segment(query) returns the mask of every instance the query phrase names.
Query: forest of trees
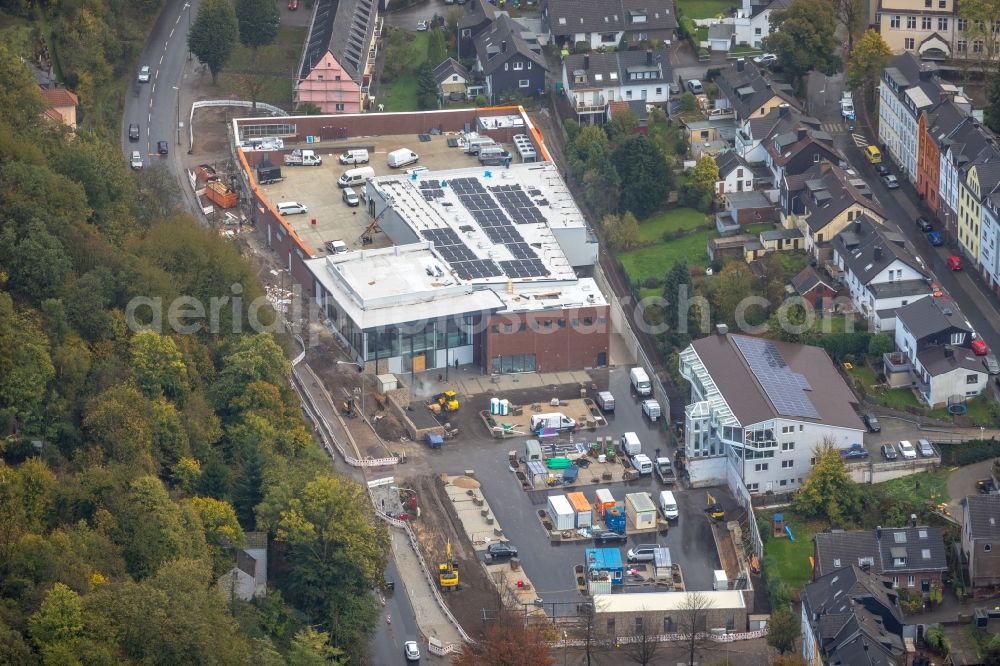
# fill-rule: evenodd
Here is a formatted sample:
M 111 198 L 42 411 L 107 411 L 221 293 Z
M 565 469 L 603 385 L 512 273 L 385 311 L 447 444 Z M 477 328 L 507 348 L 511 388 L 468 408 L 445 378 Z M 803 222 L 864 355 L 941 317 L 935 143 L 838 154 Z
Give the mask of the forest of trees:
M 127 325 L 126 306 L 135 296 L 163 300 L 164 308 L 181 295 L 207 302 L 241 291 L 244 304 L 261 295 L 263 289 L 237 247 L 171 206 L 176 191 L 166 170 L 151 168 L 133 176 L 124 166 L 120 148 L 84 126 L 75 136 L 42 116 L 43 104 L 29 69 L 8 47 L 0 45 L 0 664 L 318 664 L 359 663 L 379 609 L 372 590 L 381 583 L 388 534 L 371 512 L 363 488 L 335 474 L 304 422 L 289 380 L 288 341 L 251 331 L 242 314 L 225 307 L 219 334 L 135 331 Z M 230 569 L 247 530 L 268 533 L 272 565 L 267 597 L 253 603 L 236 601 L 217 587 L 217 576 Z M 81 7 L 102 3 L 59 3 Z

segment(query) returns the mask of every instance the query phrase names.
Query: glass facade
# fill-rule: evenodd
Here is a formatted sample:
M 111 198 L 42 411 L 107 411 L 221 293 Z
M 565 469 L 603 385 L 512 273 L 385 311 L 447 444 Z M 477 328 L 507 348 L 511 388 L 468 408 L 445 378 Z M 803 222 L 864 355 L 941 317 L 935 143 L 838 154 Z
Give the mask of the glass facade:
M 471 345 L 473 341 L 474 316 L 468 315 L 461 317 L 453 317 L 408 324 L 371 329 L 365 332 L 364 357 L 366 361 L 396 357 L 408 358 L 422 354 L 433 356 L 433 352 Z M 362 341 L 347 335 L 348 325 L 340 330 L 356 349 L 362 349 Z
M 491 364 L 492 372 L 497 373 L 506 374 L 528 372 L 534 372 L 536 368 L 536 355 L 532 353 L 530 354 L 523 354 L 493 357 Z

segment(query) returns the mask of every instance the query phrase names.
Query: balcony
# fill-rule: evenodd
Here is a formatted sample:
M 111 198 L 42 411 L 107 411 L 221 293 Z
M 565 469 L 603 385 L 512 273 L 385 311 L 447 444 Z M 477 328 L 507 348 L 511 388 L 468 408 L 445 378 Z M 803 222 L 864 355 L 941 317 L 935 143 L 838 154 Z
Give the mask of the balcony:
M 593 95 L 586 98 L 578 97 L 574 106 L 574 109 L 578 115 L 582 115 L 599 113 L 602 114 L 605 112 L 607 103 L 603 95 Z
M 896 352 L 887 353 L 883 354 L 883 362 L 886 374 L 895 373 L 912 372 L 912 365 L 909 359 L 904 353 L 896 351 Z

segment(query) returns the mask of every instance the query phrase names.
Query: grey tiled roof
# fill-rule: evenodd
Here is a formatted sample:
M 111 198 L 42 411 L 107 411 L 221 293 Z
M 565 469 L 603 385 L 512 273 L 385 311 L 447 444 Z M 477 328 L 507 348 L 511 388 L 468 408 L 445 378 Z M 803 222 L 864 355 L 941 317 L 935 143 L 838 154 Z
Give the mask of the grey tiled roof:
M 319 0 L 313 25 L 306 48 L 301 75 L 303 79 L 329 50 L 355 83 L 361 84 L 374 34 L 375 24 L 378 11 L 377 0 Z
M 821 175 L 817 180 L 817 188 L 811 193 L 803 190 L 799 195 L 809 213 L 805 223 L 814 232 L 820 231 L 842 212 L 856 202 L 880 217 L 886 217 L 879 205 L 865 196 L 852 182 L 855 178 L 837 166 L 824 164 L 820 170 Z M 815 194 L 824 190 L 829 196 L 820 201 Z M 810 185 L 807 181 L 806 185 L 807 191 Z
M 502 14 L 474 40 L 478 58 L 486 75 L 490 75 L 504 64 L 514 53 L 518 53 L 543 69 L 548 69 L 543 57 L 532 49 L 520 34 L 520 28 L 507 14 Z M 505 42 L 507 53 L 502 53 Z
M 748 164 L 739 154 L 732 150 L 728 150 L 717 155 L 714 158 L 719 171 L 720 180 L 725 178 L 726 176 L 737 168 L 741 167 L 749 169 Z
M 728 67 L 723 69 L 716 81 L 721 95 L 727 98 L 741 120 L 749 118 L 763 105 L 776 95 L 792 106 L 798 108 L 798 102 L 793 96 L 766 78 L 761 70 L 750 59 L 739 59 Z
M 673 0 L 548 0 L 544 8 L 547 12 L 549 28 L 552 34 L 560 37 L 589 32 L 644 32 L 677 29 Z M 641 22 L 637 21 L 639 16 L 645 16 L 645 20 Z
M 970 495 L 965 498 L 965 509 L 967 521 L 970 525 L 972 537 L 977 539 L 994 540 L 1000 542 L 1000 495 Z
M 454 59 L 449 57 L 437 66 L 434 70 L 434 75 L 435 79 L 439 84 L 448 78 L 453 74 L 456 74 L 467 81 L 471 81 L 471 76 L 467 69 Z
M 795 106 L 790 105 L 773 109 L 763 116 L 753 117 L 747 121 L 754 139 L 761 140 L 789 131 L 800 123 L 817 130 L 821 128 L 821 122 L 817 119 L 805 115 Z
M 953 346 L 947 347 L 936 345 L 919 350 L 916 357 L 927 373 L 933 377 L 941 376 L 959 369 L 971 372 L 977 372 L 985 374 L 986 370 L 981 357 L 975 355 L 969 348 L 961 346 Z
M 872 572 L 887 576 L 923 571 L 946 571 L 948 567 L 942 533 L 939 528 L 917 526 L 902 528 L 881 528 L 881 539 L 876 530 L 819 533 L 814 535 L 815 571 L 817 576 L 823 576 L 844 567 L 862 565 L 868 561 Z M 892 551 L 901 547 L 905 555 L 905 565 L 895 566 Z
M 897 312 L 897 317 L 906 327 L 917 341 L 934 334 L 954 328 L 966 331 L 971 334 L 972 329 L 958 308 L 957 304 L 949 299 L 939 298 L 923 298 L 900 308 Z
M 791 279 L 792 286 L 799 295 L 805 295 L 818 286 L 822 285 L 835 292 L 837 290 L 826 282 L 816 269 L 811 266 L 807 266 Z
M 563 59 L 570 90 L 616 87 L 626 85 L 669 83 L 673 78 L 669 52 L 666 48 L 655 51 L 627 51 L 595 52 L 588 54 L 572 54 Z M 655 78 L 632 82 L 629 78 L 630 72 L 639 70 L 655 72 Z M 578 73 L 584 80 L 577 82 Z
M 887 229 L 866 215 L 862 216 L 834 238 L 833 245 L 834 249 L 843 260 L 845 268 L 854 275 L 861 284 L 866 285 L 882 271 L 897 260 L 927 277 L 927 273 L 917 261 L 915 256 L 905 247 L 903 238 Z

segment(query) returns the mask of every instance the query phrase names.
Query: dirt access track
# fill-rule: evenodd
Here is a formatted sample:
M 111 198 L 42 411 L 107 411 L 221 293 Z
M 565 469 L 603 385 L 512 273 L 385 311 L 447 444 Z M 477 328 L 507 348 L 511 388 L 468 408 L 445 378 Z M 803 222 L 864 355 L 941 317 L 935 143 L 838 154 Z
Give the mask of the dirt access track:
M 442 593 L 444 599 L 460 624 L 472 634 L 482 623 L 482 610 L 496 608 L 498 595 L 493 584 L 477 556 L 444 489 L 444 484 L 440 477 L 435 475 L 424 475 L 405 480 L 416 492 L 420 509 L 420 518 L 413 521 L 411 525 L 417 537 L 423 557 L 435 577 L 437 564 L 446 561 L 447 545 L 450 540 L 452 548 L 452 555 L 457 564 L 461 589 Z

